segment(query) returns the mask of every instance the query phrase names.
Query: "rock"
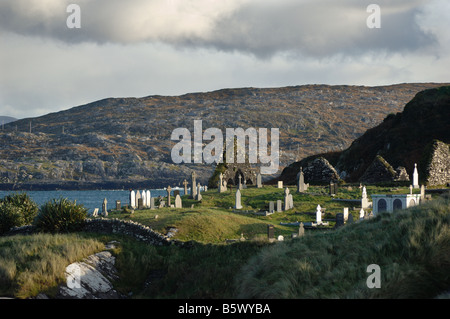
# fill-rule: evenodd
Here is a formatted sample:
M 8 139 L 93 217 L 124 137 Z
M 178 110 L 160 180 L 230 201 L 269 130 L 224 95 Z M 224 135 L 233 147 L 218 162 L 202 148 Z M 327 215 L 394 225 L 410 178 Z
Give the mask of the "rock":
M 124 297 L 114 289 L 112 282 L 118 279 L 117 271 L 115 267 L 115 257 L 108 251 L 103 251 L 88 257 L 81 262 L 75 262 L 66 267 L 66 283 L 60 286 L 56 298 L 59 299 L 120 299 Z M 111 249 L 115 248 L 115 243 L 107 243 L 107 249 Z

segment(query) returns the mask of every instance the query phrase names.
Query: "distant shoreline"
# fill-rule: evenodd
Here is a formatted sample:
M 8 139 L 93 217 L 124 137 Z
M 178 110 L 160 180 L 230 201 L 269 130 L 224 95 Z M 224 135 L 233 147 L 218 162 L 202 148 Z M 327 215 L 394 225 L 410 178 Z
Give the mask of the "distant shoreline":
M 131 181 L 116 181 L 94 182 L 88 182 L 68 181 L 66 182 L 57 182 L 35 183 L 0 183 L 0 191 L 44 191 L 67 190 L 124 190 L 140 188 L 151 189 L 161 189 L 165 187 L 150 181 L 139 181 L 135 182 Z M 173 187 L 178 185 L 170 185 Z

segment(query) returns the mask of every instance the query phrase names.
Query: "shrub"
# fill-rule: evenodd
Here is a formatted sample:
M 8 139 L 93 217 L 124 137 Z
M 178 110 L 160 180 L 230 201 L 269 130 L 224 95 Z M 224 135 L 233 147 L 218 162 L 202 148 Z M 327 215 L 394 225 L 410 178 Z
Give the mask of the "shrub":
M 20 194 L 15 194 L 6 196 L 0 200 L 0 234 L 7 232 L 10 228 L 22 226 L 31 224 L 36 215 L 38 211 L 38 205 L 32 201 L 26 193 L 22 193 Z
M 49 232 L 53 233 L 60 232 L 71 232 L 80 230 L 84 224 L 88 211 L 83 205 L 78 205 L 65 198 L 61 198 L 57 200 L 54 199 L 42 205 L 39 212 L 34 221 L 34 225 L 38 231 Z

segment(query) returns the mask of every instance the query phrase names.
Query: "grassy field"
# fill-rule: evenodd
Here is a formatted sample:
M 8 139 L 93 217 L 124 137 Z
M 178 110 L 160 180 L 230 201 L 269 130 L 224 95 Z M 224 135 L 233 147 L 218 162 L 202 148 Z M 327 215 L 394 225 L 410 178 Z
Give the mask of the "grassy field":
M 195 241 L 191 248 L 151 246 L 123 236 L 86 233 L 0 237 L 0 294 L 24 298 L 45 292 L 51 296 L 63 276 L 65 266 L 102 249 L 105 242 L 117 240 L 121 244 L 112 252 L 116 257 L 120 279 L 113 284 L 121 292 L 134 298 L 388 298 L 432 298 L 439 295 L 449 298 L 444 293 L 450 290 L 450 200 L 448 196 L 434 196 L 434 200 L 418 206 L 391 214 L 386 213 L 372 219 L 359 222 L 335 230 L 319 231 L 306 230 L 305 237 L 291 239 L 290 234 L 297 231 L 297 226 L 281 226 L 279 222 L 300 221 L 313 221 L 316 216 L 305 214 L 314 212 L 318 203 L 326 209 L 325 219 L 332 218 L 346 206 L 357 218 L 359 210 L 344 202 L 332 201 L 325 187 L 310 187 L 310 194 L 297 194 L 294 187 L 289 187 L 294 199 L 294 209 L 268 216 L 257 216 L 250 212 L 268 208 L 268 202 L 283 198 L 284 190 L 271 187 L 261 189 L 249 188 L 242 191 L 243 211 L 233 212 L 234 192 L 219 194 L 214 190 L 205 192 L 201 203 L 183 197 L 183 209 L 136 210 L 133 214 L 116 211 L 110 212 L 109 217 L 128 219 L 150 226 L 158 232 L 165 233 L 171 228 L 177 228 L 175 239 L 183 241 Z M 367 274 L 366 267 L 375 263 L 381 267 L 381 289 L 369 289 L 366 284 Z M 358 199 L 361 191 L 358 187 L 340 187 L 337 198 Z M 275 225 L 275 235 L 285 235 L 286 241 L 270 243 L 267 239 L 267 224 Z M 410 192 L 406 187 L 397 189 L 368 187 L 367 194 Z M 226 239 L 238 239 L 233 244 L 226 244 Z M 246 240 L 240 242 L 241 233 Z

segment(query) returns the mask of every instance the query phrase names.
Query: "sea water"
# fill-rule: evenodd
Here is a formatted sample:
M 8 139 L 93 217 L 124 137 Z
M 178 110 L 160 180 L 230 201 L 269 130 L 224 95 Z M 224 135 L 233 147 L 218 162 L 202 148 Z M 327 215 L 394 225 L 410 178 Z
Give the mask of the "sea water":
M 66 198 L 71 201 L 76 201 L 76 203 L 84 206 L 90 212 L 97 208 L 101 211 L 103 201 L 106 197 L 107 203 L 107 210 L 115 209 L 116 205 L 116 200 L 120 201 L 122 206 L 130 204 L 130 191 L 126 190 L 88 190 L 84 191 L 76 190 L 56 190 L 54 191 L 0 191 L 0 199 L 1 199 L 8 195 L 18 193 L 26 193 L 39 207 L 49 201 L 55 199 Z M 151 197 L 167 196 L 167 191 L 164 189 L 150 189 Z M 171 194 L 173 195 L 173 191 L 177 189 L 180 191 L 180 196 L 184 195 L 184 188 L 172 188 Z M 144 190 L 140 190 L 141 194 Z

